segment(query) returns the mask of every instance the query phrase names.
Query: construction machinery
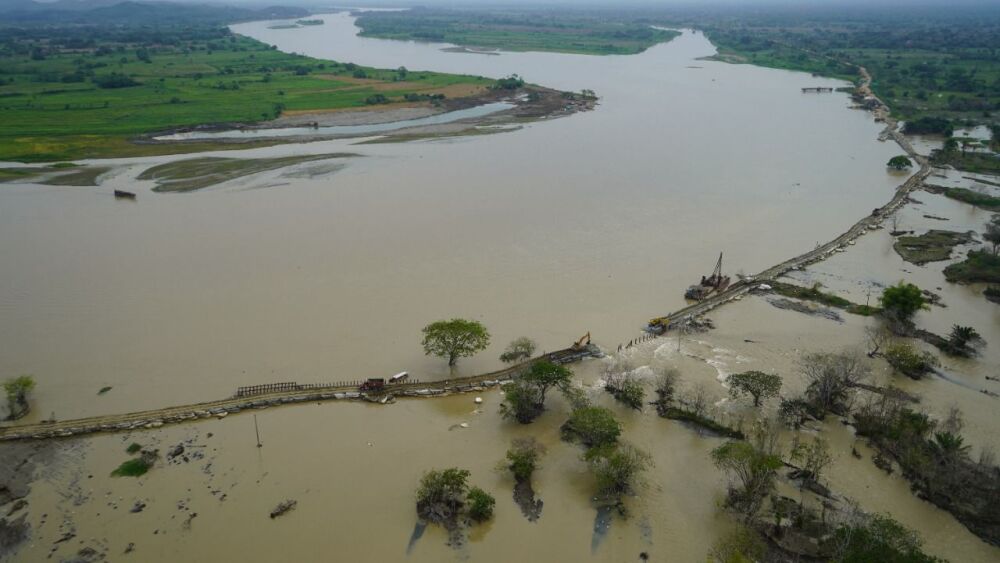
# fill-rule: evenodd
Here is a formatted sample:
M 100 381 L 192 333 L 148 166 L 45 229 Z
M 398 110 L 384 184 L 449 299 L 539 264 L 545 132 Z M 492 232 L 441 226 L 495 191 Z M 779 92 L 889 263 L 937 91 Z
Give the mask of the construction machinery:
M 571 348 L 574 350 L 578 350 L 586 347 L 590 345 L 591 341 L 591 335 L 589 331 L 578 340 L 572 344 Z
M 359 391 L 364 392 L 382 392 L 385 388 L 385 378 L 369 378 L 359 386 Z
M 666 332 L 670 324 L 670 317 L 658 317 L 650 320 L 646 328 L 646 331 L 654 334 L 662 334 Z
M 685 299 L 700 301 L 708 297 L 715 292 L 720 292 L 726 289 L 730 283 L 730 277 L 722 275 L 722 253 L 720 253 L 717 263 L 711 275 L 707 276 L 702 276 L 700 283 L 689 287 L 685 293 Z

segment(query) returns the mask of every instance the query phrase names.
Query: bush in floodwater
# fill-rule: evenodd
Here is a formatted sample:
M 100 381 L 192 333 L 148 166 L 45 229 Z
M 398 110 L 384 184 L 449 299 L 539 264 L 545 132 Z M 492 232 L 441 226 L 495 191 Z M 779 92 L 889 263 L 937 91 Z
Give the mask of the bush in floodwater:
M 563 438 L 570 440 L 576 438 L 589 448 L 605 446 L 616 443 L 621 431 L 621 427 L 611 411 L 605 408 L 592 406 L 575 409 L 568 420 L 561 428 Z
M 470 519 L 477 522 L 482 522 L 492 518 L 495 504 L 494 497 L 479 487 L 472 487 L 467 494 L 468 508 L 468 514 Z
M 140 451 L 142 447 L 140 444 L 136 443 L 132 443 L 127 447 L 126 452 L 130 454 L 134 454 Z
M 884 355 L 888 363 L 897 371 L 913 379 L 919 379 L 932 370 L 935 366 L 939 364 L 938 360 L 929 352 L 919 352 L 908 344 L 899 344 L 889 348 Z
M 143 457 L 128 460 L 124 462 L 110 474 L 113 476 L 129 476 L 136 477 L 147 473 L 151 466 L 151 464 Z
M 587 451 L 585 458 L 597 481 L 598 494 L 607 498 L 617 498 L 631 491 L 636 487 L 638 476 L 652 464 L 652 459 L 649 454 L 629 444 L 609 444 L 599 447 L 594 447 Z
M 545 448 L 532 437 L 526 438 L 518 438 L 514 440 L 511 447 L 506 453 L 506 460 L 505 467 L 511 471 L 517 481 L 522 481 L 529 480 L 537 467 L 538 460 L 545 451 Z

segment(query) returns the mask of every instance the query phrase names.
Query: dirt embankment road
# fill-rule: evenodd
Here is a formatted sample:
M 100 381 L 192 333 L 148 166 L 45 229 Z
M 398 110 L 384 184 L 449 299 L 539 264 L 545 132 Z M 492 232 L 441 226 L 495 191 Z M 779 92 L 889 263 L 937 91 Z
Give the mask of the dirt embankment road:
M 851 242 L 871 230 L 881 228 L 882 221 L 900 208 L 912 192 L 920 189 L 932 170 L 928 159 L 918 154 L 898 128 L 898 123 L 891 116 L 888 106 L 874 95 L 870 88 L 871 76 L 865 67 L 857 66 L 862 79 L 857 90 L 862 96 L 876 101 L 876 105 L 870 110 L 876 120 L 885 123 L 885 129 L 878 135 L 881 140 L 893 139 L 907 155 L 919 165 L 919 170 L 897 188 L 891 200 L 881 207 L 873 210 L 871 214 L 861 219 L 838 237 L 807 252 L 766 269 L 750 279 L 736 283 L 726 290 L 690 306 L 664 316 L 669 319 L 668 329 L 685 325 L 688 320 L 708 312 L 743 295 L 761 283 L 773 280 L 790 271 L 821 261 L 842 250 Z

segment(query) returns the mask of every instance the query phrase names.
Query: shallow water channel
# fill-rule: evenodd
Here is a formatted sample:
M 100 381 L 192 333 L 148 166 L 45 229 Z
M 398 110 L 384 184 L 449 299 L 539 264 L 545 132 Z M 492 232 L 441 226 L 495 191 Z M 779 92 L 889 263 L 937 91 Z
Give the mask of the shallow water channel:
M 136 176 L 151 165 L 191 157 L 175 156 L 112 160 L 116 168 L 95 188 L 5 184 L 0 192 L 0 374 L 34 373 L 39 383 L 32 421 L 133 410 L 225 397 L 238 386 L 293 380 L 305 383 L 383 376 L 405 370 L 423 381 L 450 377 L 444 362 L 422 355 L 419 328 L 438 318 L 473 317 L 490 327 L 494 342 L 486 353 L 460 362 L 455 374 L 472 374 L 500 367 L 496 357 L 510 339 L 526 334 L 548 351 L 564 347 L 587 331 L 607 350 L 636 337 L 647 319 L 683 306 L 683 289 L 708 272 L 722 250 L 726 273 L 753 273 L 830 239 L 889 198 L 903 178 L 886 172 L 885 163 L 900 148 L 875 140 L 880 129 L 867 113 L 850 109 L 847 94 L 802 94 L 800 87 L 843 84 L 805 74 L 698 60 L 716 51 L 701 33 L 690 32 L 638 55 L 601 57 L 545 53 L 472 54 L 441 51 L 444 46 L 359 38 L 349 14 L 322 15 L 326 25 L 279 31 L 264 21 L 233 26 L 236 31 L 293 52 L 373 66 L 502 76 L 516 72 L 532 83 L 567 90 L 593 89 L 602 98 L 596 111 L 535 123 L 509 133 L 400 144 L 353 145 L 357 138 L 220 153 L 248 157 L 353 152 L 341 168 L 312 163 L 243 178 L 190 194 L 158 194 Z M 539 422 L 526 429 L 498 420 L 499 393 L 491 391 L 478 411 L 469 397 L 403 402 L 391 407 L 333 404 L 261 412 L 264 448 L 254 448 L 252 416 L 134 435 L 88 439 L 75 467 L 36 485 L 33 504 L 75 519 L 81 538 L 98 538 L 113 555 L 134 541 L 145 562 L 178 558 L 268 560 L 401 560 L 414 525 L 412 491 L 424 469 L 457 465 L 473 470 L 472 481 L 497 496 L 497 517 L 458 551 L 444 545 L 444 533 L 431 529 L 416 544 L 408 560 L 631 561 L 647 550 L 656 561 L 700 561 L 731 520 L 717 508 L 725 483 L 707 456 L 719 442 L 652 415 L 620 411 L 628 438 L 652 453 L 656 464 L 629 521 L 615 521 L 603 541 L 593 544 L 592 481 L 576 447 L 557 440 L 566 409 L 558 400 Z M 550 448 L 535 486 L 545 503 L 540 522 L 527 523 L 510 499 L 511 479 L 493 470 L 512 437 L 533 434 Z M 206 447 L 207 462 L 165 466 L 134 482 L 106 477 L 132 440 L 169 447 L 188 436 Z M 689 382 L 714 383 L 722 364 L 740 365 L 739 336 L 723 332 L 730 349 L 691 339 L 691 356 L 669 352 L 672 346 L 644 347 L 639 363 L 680 363 Z M 849 470 L 858 477 L 852 496 L 871 487 L 905 497 L 878 496 L 867 509 L 927 514 L 911 526 L 941 530 L 940 513 L 907 495 L 867 462 Z M 954 523 L 933 545 L 935 554 L 985 561 L 995 553 Z M 744 338 L 778 330 L 769 322 L 807 323 L 762 305 L 733 322 Z M 41 559 L 59 534 L 32 513 L 38 541 L 25 551 L 30 560 Z M 285 497 L 299 499 L 297 510 L 272 522 L 266 512 Z M 791 370 L 791 351 L 768 351 L 756 360 Z M 114 201 L 109 192 L 116 187 L 139 192 L 136 202 Z M 597 361 L 577 367 L 582 377 L 592 383 L 601 371 Z M 78 507 L 64 496 L 70 482 L 88 499 Z M 127 513 L 136 498 L 151 506 L 139 514 Z

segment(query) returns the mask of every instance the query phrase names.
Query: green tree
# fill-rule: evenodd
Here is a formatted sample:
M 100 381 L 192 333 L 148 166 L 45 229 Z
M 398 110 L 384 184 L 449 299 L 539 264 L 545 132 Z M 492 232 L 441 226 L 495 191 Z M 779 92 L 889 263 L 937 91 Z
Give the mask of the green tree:
M 538 387 L 541 401 L 544 404 L 546 394 L 548 390 L 554 387 L 564 388 L 570 384 L 573 375 L 572 371 L 565 367 L 546 360 L 541 360 L 532 364 L 529 370 L 522 377 L 523 380 Z
M 752 563 L 758 561 L 762 561 L 767 549 L 766 545 L 757 532 L 745 526 L 740 525 L 736 530 L 719 540 L 711 549 L 709 562 L 714 563 Z
M 926 308 L 926 301 L 920 289 L 915 285 L 901 281 L 895 285 L 886 288 L 880 298 L 880 303 L 885 310 L 895 315 L 897 319 L 905 323 L 910 321 L 917 311 Z
M 948 344 L 949 351 L 954 354 L 965 356 L 973 355 L 976 351 L 975 345 L 982 343 L 982 338 L 979 334 L 973 327 L 967 326 L 953 325 L 949 335 Z
M 515 420 L 522 424 L 529 424 L 543 412 L 544 406 L 540 389 L 535 385 L 526 381 L 522 378 L 517 378 L 511 383 L 504 386 L 504 399 L 500 406 L 500 413 L 502 417 Z
M 780 376 L 756 371 L 749 371 L 741 373 L 733 374 L 727 377 L 727 382 L 730 387 L 729 392 L 734 399 L 741 395 L 749 395 L 753 397 L 754 406 L 759 408 L 761 400 L 777 396 L 781 388 L 782 380 Z
M 835 547 L 835 556 L 833 560 L 839 563 L 868 563 L 872 562 L 889 563 L 943 563 L 943 560 L 924 554 L 921 549 L 921 542 L 918 535 L 900 524 L 887 515 L 864 516 L 859 522 L 843 525 L 839 527 L 830 541 Z
M 479 487 L 472 487 L 467 494 L 468 508 L 468 514 L 470 519 L 477 522 L 482 522 L 492 518 L 495 504 L 494 497 Z
M 467 357 L 485 349 L 489 345 L 490 336 L 486 328 L 480 323 L 476 321 L 455 318 L 447 321 L 437 321 L 426 326 L 423 330 L 424 337 L 422 342 L 425 354 L 448 358 L 448 366 L 454 366 L 460 357 Z
M 929 441 L 931 448 L 937 458 L 944 464 L 949 467 L 955 464 L 956 462 L 966 458 L 970 449 L 969 445 L 964 444 L 964 440 L 962 436 L 945 431 L 941 432 L 935 432 L 933 440 Z
M 577 438 L 588 447 L 599 447 L 614 444 L 617 440 L 621 433 L 621 427 L 611 411 L 605 408 L 592 406 L 575 409 L 567 422 L 563 424 L 562 431 L 565 438 Z
M 426 520 L 437 523 L 446 523 L 453 522 L 461 510 L 468 487 L 467 482 L 470 472 L 466 470 L 455 468 L 440 470 L 432 470 L 425 473 L 421 479 L 416 496 L 416 504 L 418 515 Z
M 908 344 L 899 344 L 889 347 L 884 355 L 887 362 L 897 371 L 913 379 L 919 379 L 929 372 L 939 363 L 932 353 L 926 352 L 919 352 Z
M 783 465 L 780 456 L 759 449 L 745 441 L 730 441 L 712 450 L 711 455 L 715 466 L 729 474 L 731 481 L 727 497 L 727 504 L 743 513 L 749 520 L 758 512 L 764 500 L 774 487 L 777 470 Z
M 898 156 L 891 157 L 887 163 L 887 166 L 896 170 L 902 170 L 908 168 L 912 166 L 912 161 L 905 155 L 898 155 Z
M 652 459 L 649 454 L 629 444 L 606 444 L 602 446 L 590 448 L 584 456 L 597 481 L 598 495 L 610 499 L 616 499 L 629 492 L 635 488 L 638 476 L 652 464 Z
M 9 412 L 9 418 L 13 420 L 22 417 L 27 414 L 30 409 L 28 401 L 28 397 L 35 386 L 35 381 L 31 375 L 23 375 L 6 380 L 3 385 L 7 397 Z
M 821 437 L 817 437 L 810 441 L 800 441 L 796 436 L 790 454 L 792 460 L 802 465 L 802 478 L 818 483 L 824 470 L 833 462 L 833 456 L 831 455 L 828 441 Z
M 527 337 L 519 337 L 510 342 L 505 350 L 500 356 L 500 360 L 505 363 L 513 363 L 525 360 L 531 357 L 534 353 L 536 349 L 536 343 L 531 339 Z
M 538 459 L 545 453 L 545 448 L 532 437 L 526 438 L 518 438 L 514 440 L 511 447 L 507 450 L 505 467 L 510 470 L 517 482 L 529 480 L 538 466 Z
M 952 137 L 948 137 L 944 142 L 943 147 L 943 151 L 946 153 L 952 154 L 958 151 L 959 145 L 958 141 Z

